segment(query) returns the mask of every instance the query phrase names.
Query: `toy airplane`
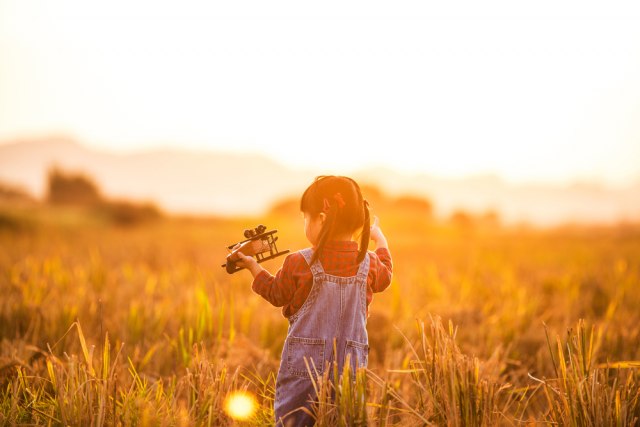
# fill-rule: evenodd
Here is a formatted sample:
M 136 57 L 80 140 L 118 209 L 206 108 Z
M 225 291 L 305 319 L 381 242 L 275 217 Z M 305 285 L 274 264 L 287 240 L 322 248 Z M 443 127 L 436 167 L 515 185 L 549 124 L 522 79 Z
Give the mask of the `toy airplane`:
M 237 267 L 236 263 L 239 259 L 236 254 L 241 251 L 244 255 L 254 256 L 259 264 L 260 263 L 291 252 L 289 250 L 279 251 L 276 246 L 276 242 L 279 238 L 275 236 L 276 230 L 266 231 L 266 227 L 262 224 L 253 229 L 248 229 L 244 231 L 245 240 L 227 247 L 230 252 L 226 259 L 226 263 L 222 265 L 230 275 L 242 269 L 242 267 Z

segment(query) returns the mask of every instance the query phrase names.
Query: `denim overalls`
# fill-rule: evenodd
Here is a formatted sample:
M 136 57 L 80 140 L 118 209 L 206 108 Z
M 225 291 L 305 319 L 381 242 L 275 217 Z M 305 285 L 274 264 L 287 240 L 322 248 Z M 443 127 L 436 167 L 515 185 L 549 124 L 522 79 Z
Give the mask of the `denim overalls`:
M 334 360 L 334 338 L 336 343 L 337 367 L 342 372 L 346 355 L 350 354 L 353 373 L 356 366 L 367 366 L 368 338 L 366 327 L 366 310 L 367 278 L 370 262 L 368 252 L 360 265 L 356 276 L 348 277 L 340 277 L 326 274 L 318 260 L 310 265 L 313 249 L 309 248 L 301 251 L 313 274 L 313 285 L 308 297 L 300 309 L 288 319 L 290 323 L 281 358 L 276 384 L 275 407 L 276 426 L 282 426 L 282 419 L 288 413 L 302 406 L 311 407 L 309 400 L 315 398 L 315 393 L 304 358 L 306 358 L 312 370 L 314 365 L 318 375 L 322 374 L 328 361 L 331 365 Z M 314 420 L 302 411 L 296 411 L 284 419 L 284 427 L 314 425 Z

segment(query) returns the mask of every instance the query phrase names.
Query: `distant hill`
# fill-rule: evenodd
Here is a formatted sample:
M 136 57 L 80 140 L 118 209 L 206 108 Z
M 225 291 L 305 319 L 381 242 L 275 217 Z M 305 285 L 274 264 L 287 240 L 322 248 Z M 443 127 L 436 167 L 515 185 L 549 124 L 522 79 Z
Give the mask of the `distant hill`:
M 178 149 L 160 149 L 128 154 L 116 154 L 88 148 L 68 138 L 51 138 L 0 145 L 0 181 L 21 185 L 39 197 L 44 196 L 47 170 L 54 165 L 70 171 L 81 171 L 94 178 L 106 196 L 155 201 L 168 211 L 185 213 L 254 214 L 264 211 L 277 199 L 299 193 L 306 183 L 314 178 L 314 174 L 292 171 L 263 156 L 214 152 L 183 151 Z
M 73 171 L 81 171 L 93 177 L 107 196 L 155 201 L 167 211 L 184 213 L 259 214 L 266 211 L 272 203 L 282 198 L 299 195 L 320 171 L 311 170 L 301 171 L 288 168 L 273 160 L 261 155 L 173 149 L 157 149 L 128 154 L 115 154 L 86 147 L 68 138 L 54 137 L 0 144 L 0 181 L 21 186 L 40 198 L 44 195 L 47 170 L 54 165 Z M 446 179 L 425 175 L 409 175 L 386 169 L 369 169 L 352 174 L 359 181 L 373 184 L 392 194 L 414 194 L 428 197 L 433 203 L 436 215 L 445 216 L 458 209 L 474 212 L 497 211 L 505 223 L 528 222 L 538 225 L 552 225 L 571 221 L 609 223 L 640 220 L 640 182 L 625 188 L 607 188 L 593 184 L 578 184 L 571 186 L 533 185 L 510 185 L 498 177 L 486 176 L 455 179 Z

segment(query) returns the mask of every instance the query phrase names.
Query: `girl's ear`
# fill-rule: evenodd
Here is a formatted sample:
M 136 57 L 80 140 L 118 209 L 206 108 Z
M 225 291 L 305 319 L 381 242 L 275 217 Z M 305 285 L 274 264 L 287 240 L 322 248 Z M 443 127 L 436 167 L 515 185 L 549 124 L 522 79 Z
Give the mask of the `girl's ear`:
M 321 225 L 325 225 L 324 224 L 327 218 L 327 215 L 323 212 L 322 211 L 319 215 L 321 221 Z

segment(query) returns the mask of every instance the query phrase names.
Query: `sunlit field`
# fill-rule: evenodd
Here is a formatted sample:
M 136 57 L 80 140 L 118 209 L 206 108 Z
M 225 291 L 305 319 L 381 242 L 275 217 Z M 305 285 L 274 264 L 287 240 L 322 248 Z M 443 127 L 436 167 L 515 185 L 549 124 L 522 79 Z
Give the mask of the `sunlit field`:
M 372 208 L 389 240 L 395 272 L 390 288 L 374 297 L 368 322 L 370 342 L 369 369 L 357 372 L 355 382 L 314 378 L 320 394 L 316 415 L 319 425 L 545 425 L 640 425 L 640 228 L 631 224 L 612 227 L 562 227 L 550 230 L 502 226 L 496 215 L 474 216 L 461 213 L 449 219 L 433 219 L 428 213 L 428 205 L 411 198 L 394 199 L 368 188 Z M 226 246 L 242 239 L 242 230 L 262 224 L 279 230 L 278 248 L 296 250 L 307 246 L 295 200 L 282 203 L 262 217 L 225 219 L 161 217 L 130 224 L 114 223 L 90 209 L 55 207 L 4 208 L 0 217 L 0 425 L 267 425 L 272 423 L 275 376 L 288 324 L 280 311 L 252 292 L 249 272 L 228 275 L 220 265 L 225 262 Z M 274 273 L 285 257 L 263 264 Z
M 292 362 L 305 363 L 316 395 L 308 413 L 319 427 L 462 427 L 485 426 L 640 427 L 640 2 L 565 1 L 349 2 L 260 1 L 224 2 L 0 0 L 0 427 L 9 426 L 273 426 L 276 379 L 287 334 L 286 357 L 294 391 L 306 373 Z M 295 252 L 308 247 L 299 200 L 318 175 L 348 175 L 356 181 L 380 226 L 369 237 L 390 249 L 394 274 L 389 288 L 375 295 L 368 311 L 368 363 L 315 366 L 316 361 L 366 355 L 361 317 L 319 318 L 333 297 L 319 297 L 324 309 L 298 312 L 305 326 L 323 334 L 294 333 L 281 310 L 253 292 L 250 271 L 226 272 L 226 257 L 248 230 L 277 230 L 277 250 Z M 309 191 L 312 214 L 322 206 L 325 219 L 308 218 L 310 239 L 322 246 L 326 236 L 348 237 L 364 205 L 351 186 L 328 181 Z M 271 256 L 263 239 L 241 248 L 244 255 Z M 282 376 L 278 386 L 278 413 L 291 396 Z M 275 274 L 287 258 L 278 255 L 260 265 Z M 346 336 L 331 348 L 330 322 Z M 343 252 L 333 261 L 355 269 Z M 258 270 L 252 259 L 238 258 L 239 264 Z M 284 275 L 300 273 L 294 261 Z

